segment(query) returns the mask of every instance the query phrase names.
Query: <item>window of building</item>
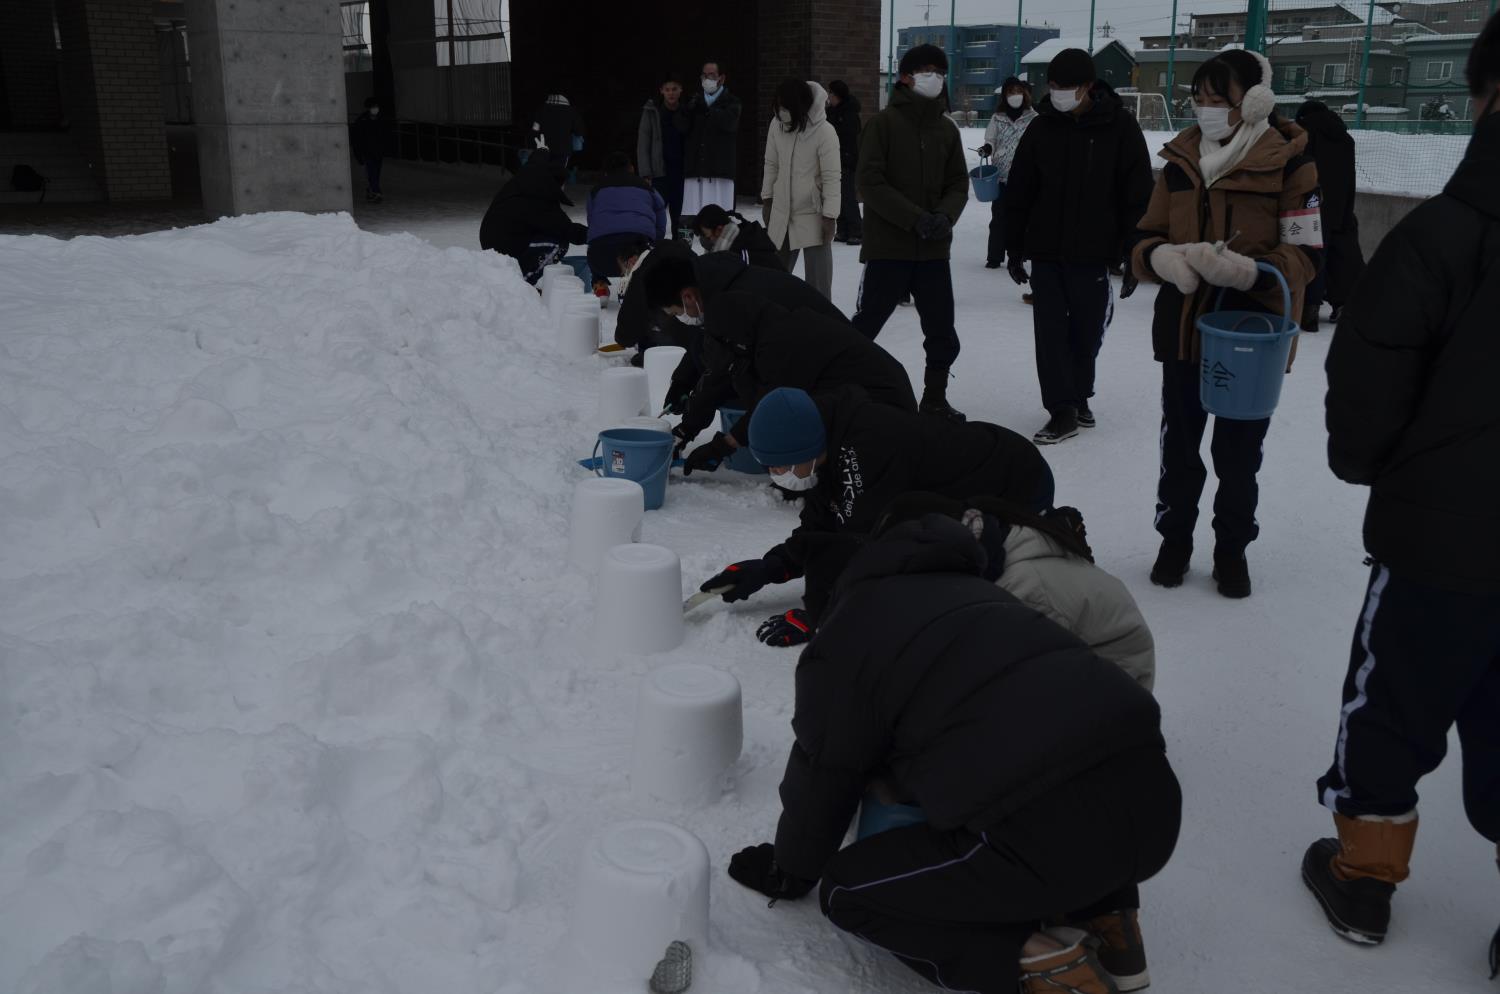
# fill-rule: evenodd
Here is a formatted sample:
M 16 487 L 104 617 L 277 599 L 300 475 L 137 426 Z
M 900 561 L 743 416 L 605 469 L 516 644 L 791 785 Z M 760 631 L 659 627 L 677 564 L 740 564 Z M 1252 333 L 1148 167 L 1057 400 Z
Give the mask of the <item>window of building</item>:
M 970 73 L 984 73 L 996 71 L 996 60 L 992 58 L 971 58 L 964 61 L 965 70 Z
M 1481 8 L 1477 5 L 1471 5 L 1467 11 L 1465 21 L 1479 21 L 1481 18 Z
M 1397 66 L 1392 66 L 1390 72 L 1390 82 L 1393 84 L 1400 84 L 1405 82 L 1405 67 Z
M 1323 85 L 1340 85 L 1346 83 L 1348 76 L 1347 64 L 1334 64 L 1330 63 L 1323 67 L 1322 81 Z
M 1289 92 L 1294 92 L 1306 86 L 1311 65 L 1303 64 L 1297 65 L 1285 65 L 1277 68 L 1276 88 Z
M 1427 62 L 1426 81 L 1445 81 L 1451 79 L 1453 65 L 1452 61 L 1433 61 Z
M 1165 71 L 1158 71 L 1157 86 L 1160 87 L 1166 87 L 1168 80 L 1168 73 Z
M 1444 23 L 1448 21 L 1448 11 L 1436 11 L 1433 15 L 1433 23 Z

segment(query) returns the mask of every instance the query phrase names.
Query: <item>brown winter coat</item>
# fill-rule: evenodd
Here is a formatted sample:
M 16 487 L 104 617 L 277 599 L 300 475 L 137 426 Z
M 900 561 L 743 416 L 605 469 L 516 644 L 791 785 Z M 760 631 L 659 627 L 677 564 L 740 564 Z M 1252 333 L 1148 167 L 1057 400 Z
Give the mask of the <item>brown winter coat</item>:
M 1282 228 L 1295 224 L 1304 229 L 1315 217 L 1321 198 L 1315 162 L 1306 152 L 1307 138 L 1304 130 L 1291 122 L 1277 121 L 1250 149 L 1243 160 L 1205 192 L 1198 167 L 1201 130 L 1194 124 L 1167 144 L 1159 154 L 1166 162 L 1138 228 L 1132 259 L 1134 273 L 1143 281 L 1161 282 L 1149 263 L 1151 254 L 1159 245 L 1228 241 L 1228 249 L 1275 266 L 1285 277 L 1292 292 L 1292 315 L 1300 315 L 1305 290 L 1318 271 L 1322 245 L 1289 244 L 1282 242 Z M 1195 360 L 1200 356 L 1196 317 L 1216 309 L 1220 289 L 1204 283 L 1187 298 L 1172 284 L 1164 282 L 1156 300 L 1152 339 L 1156 360 Z M 1247 295 L 1228 290 L 1224 308 L 1266 310 L 1280 315 L 1283 306 L 1278 282 L 1265 273 Z

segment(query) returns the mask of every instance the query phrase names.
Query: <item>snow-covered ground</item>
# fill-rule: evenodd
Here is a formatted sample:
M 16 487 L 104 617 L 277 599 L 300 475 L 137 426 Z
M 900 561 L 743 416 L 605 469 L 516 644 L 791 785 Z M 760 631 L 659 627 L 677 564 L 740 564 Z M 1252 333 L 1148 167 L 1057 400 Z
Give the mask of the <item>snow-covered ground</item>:
M 789 740 L 794 654 L 753 640 L 762 618 L 795 603 L 798 585 L 696 612 L 682 648 L 664 657 L 599 660 L 589 650 L 590 580 L 566 565 L 568 496 L 595 430 L 592 392 L 603 359 L 554 359 L 534 295 L 507 259 L 438 246 L 413 235 L 361 232 L 346 216 L 265 215 L 135 238 L 0 237 L 0 993 L 195 994 L 195 992 L 530 994 L 554 990 L 577 853 L 599 826 L 634 816 L 666 817 L 699 834 L 714 859 L 711 955 L 693 989 L 715 994 L 912 993 L 927 989 L 879 951 L 835 932 L 810 900 L 768 908 L 721 869 L 737 848 L 771 837 Z M 1481 955 L 1500 908 L 1492 850 L 1467 828 L 1458 793 L 1457 756 L 1424 784 L 1423 830 L 1387 945 L 1355 949 L 1334 937 L 1297 878 L 1302 848 L 1331 827 L 1312 782 L 1329 760 L 1351 627 L 1362 597 L 1361 491 L 1336 483 L 1323 464 L 1322 363 L 1328 337 L 1307 336 L 1266 445 L 1261 521 L 1265 534 L 1250 552 L 1257 593 L 1248 602 L 1220 599 L 1207 579 L 1208 526 L 1188 584 L 1165 592 L 1146 581 L 1157 538 L 1151 530 L 1159 374 L 1149 355 L 1149 288 L 1120 305 L 1100 360 L 1099 428 L 1050 451 L 1060 499 L 1083 508 L 1101 564 L 1126 580 L 1159 643 L 1158 697 L 1186 800 L 1184 831 L 1173 863 L 1143 890 L 1154 989 L 1161 992 L 1316 990 L 1322 994 L 1486 989 Z M 635 688 L 642 673 L 668 659 L 724 666 L 742 682 L 747 742 L 730 786 L 716 805 L 680 812 L 632 800 L 626 780 Z M 981 268 L 987 210 L 972 203 L 958 226 L 955 277 L 964 346 L 950 398 L 970 414 L 1028 431 L 1043 420 L 1033 373 L 1030 314 L 1004 273 Z M 643 535 L 683 556 L 686 591 L 727 561 L 759 554 L 791 529 L 794 512 L 755 481 L 723 473 L 674 481 Z M 900 309 L 880 338 L 917 375 L 921 336 L 912 309 Z M 435 216 L 415 229 L 436 243 L 472 246 L 478 215 Z M 835 247 L 836 302 L 852 308 L 859 271 L 854 249 Z

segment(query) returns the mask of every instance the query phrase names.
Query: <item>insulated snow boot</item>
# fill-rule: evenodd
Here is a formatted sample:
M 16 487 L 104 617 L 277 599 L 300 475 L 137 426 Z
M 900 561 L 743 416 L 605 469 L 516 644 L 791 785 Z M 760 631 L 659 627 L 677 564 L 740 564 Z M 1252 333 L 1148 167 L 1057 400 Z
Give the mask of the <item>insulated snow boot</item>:
M 1024 957 L 1020 960 L 1021 974 L 1019 986 L 1019 994 L 1120 994 L 1120 989 L 1102 965 L 1098 957 L 1086 942 L 1087 934 L 1080 929 L 1060 927 L 1047 929 L 1044 933 L 1063 944 L 1064 948 L 1038 956 Z
M 1028 292 L 1023 292 L 1022 297 L 1022 302 L 1027 305 L 1034 305 L 1034 295 Z
M 1156 585 L 1169 588 L 1180 586 L 1188 570 L 1192 552 L 1192 544 L 1165 539 L 1162 543 L 1156 560 L 1150 573 L 1150 581 Z
M 1215 550 L 1214 561 L 1213 578 L 1216 582 L 1218 591 L 1224 598 L 1241 599 L 1249 597 L 1252 591 L 1247 561 L 1243 552 L 1233 553 Z
M 1076 416 L 1079 426 L 1085 428 L 1092 428 L 1096 426 L 1096 419 L 1087 402 L 1085 401 L 1079 404 L 1076 411 Z
M 1405 820 L 1358 818 L 1334 815 L 1339 839 L 1323 838 L 1313 843 L 1305 854 L 1302 867 L 1303 881 L 1318 901 L 1335 933 L 1353 942 L 1368 945 L 1380 944 L 1387 934 L 1390 918 L 1390 902 L 1397 885 L 1409 876 L 1409 861 L 1417 829 L 1416 813 Z
M 1038 445 L 1056 444 L 1077 435 L 1079 431 L 1079 421 L 1076 410 L 1071 407 L 1063 407 L 1054 412 L 1045 426 L 1034 434 L 1033 442 Z
M 1100 964 L 1111 977 L 1123 994 L 1144 989 L 1151 984 L 1136 909 L 1123 909 L 1072 923 L 1087 931 L 1098 943 L 1097 954 Z
M 924 376 L 924 392 L 919 404 L 919 413 L 941 417 L 956 423 L 966 422 L 966 416 L 952 407 L 946 399 L 946 389 L 949 373 L 947 369 L 927 367 Z

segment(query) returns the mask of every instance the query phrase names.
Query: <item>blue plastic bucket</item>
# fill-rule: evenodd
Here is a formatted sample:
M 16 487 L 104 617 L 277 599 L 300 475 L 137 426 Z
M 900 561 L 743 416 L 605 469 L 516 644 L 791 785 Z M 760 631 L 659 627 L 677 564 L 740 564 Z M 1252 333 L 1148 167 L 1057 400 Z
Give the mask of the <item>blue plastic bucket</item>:
M 591 273 L 586 256 L 567 256 L 558 261 L 562 264 L 570 266 L 578 277 L 583 281 L 586 292 L 591 292 L 592 283 L 591 278 Z
M 1201 341 L 1200 400 L 1205 410 L 1216 416 L 1234 420 L 1260 420 L 1270 416 L 1278 404 L 1293 338 L 1301 331 L 1291 316 L 1291 296 L 1288 284 L 1280 272 L 1268 263 L 1259 262 L 1256 267 L 1275 276 L 1282 290 L 1283 316 L 1261 312 L 1216 310 L 1203 315 L 1196 322 Z M 1222 307 L 1224 293 L 1221 289 L 1216 307 Z
M 856 838 L 860 840 L 890 830 L 926 822 L 925 814 L 920 808 L 912 805 L 881 803 L 871 791 L 862 799 L 856 827 Z
M 646 510 L 658 509 L 664 505 L 668 473 L 672 460 L 674 436 L 661 431 L 637 428 L 612 428 L 600 432 L 593 452 L 597 461 L 595 475 L 633 480 L 643 486 Z
M 981 164 L 969 172 L 969 175 L 976 199 L 980 202 L 991 202 L 998 199 L 1000 192 L 1000 182 L 999 167 L 991 164 L 986 160 L 981 160 Z
M 744 473 L 765 475 L 769 471 L 755 459 L 747 446 L 735 450 L 724 463 L 727 468 Z M 719 407 L 720 430 L 727 435 L 744 415 L 744 410 L 727 407 Z

